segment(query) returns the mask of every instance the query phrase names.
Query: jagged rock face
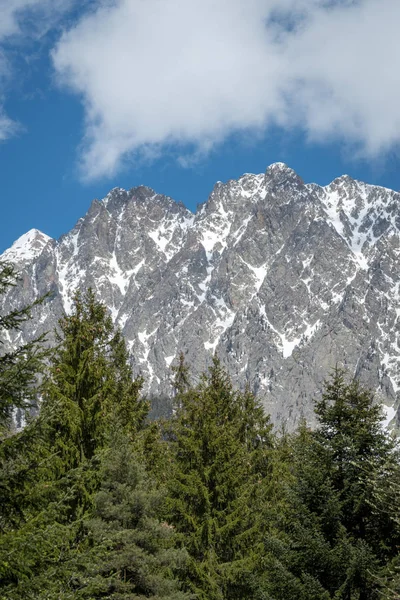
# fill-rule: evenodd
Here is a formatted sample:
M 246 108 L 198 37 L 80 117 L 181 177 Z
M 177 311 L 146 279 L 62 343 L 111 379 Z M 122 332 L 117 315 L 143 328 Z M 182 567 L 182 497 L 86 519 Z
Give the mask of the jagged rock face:
M 249 385 L 259 395 L 276 424 L 294 428 L 302 416 L 313 423 L 313 399 L 320 394 L 323 380 L 337 363 L 345 366 L 375 391 L 387 406 L 387 421 L 396 424 L 400 398 L 399 347 L 400 311 L 400 194 L 383 188 L 367 185 L 344 176 L 325 187 L 304 183 L 294 171 L 279 162 L 260 175 L 246 174 L 237 181 L 217 183 L 207 202 L 194 215 L 182 205 L 143 186 L 129 191 L 114 188 L 103 201 L 94 201 L 85 217 L 79 220 L 73 230 L 56 241 L 33 229 L 0 257 L 14 262 L 20 270 L 23 282 L 3 299 L 2 311 L 20 306 L 51 290 L 51 296 L 17 337 L 9 337 L 5 342 L 11 345 L 45 331 L 53 331 L 63 310 L 70 311 L 73 291 L 92 286 L 126 336 L 135 371 L 144 373 L 149 393 L 170 393 L 170 367 L 182 349 L 193 368 L 194 380 L 209 365 L 211 354 L 216 350 L 238 387 Z

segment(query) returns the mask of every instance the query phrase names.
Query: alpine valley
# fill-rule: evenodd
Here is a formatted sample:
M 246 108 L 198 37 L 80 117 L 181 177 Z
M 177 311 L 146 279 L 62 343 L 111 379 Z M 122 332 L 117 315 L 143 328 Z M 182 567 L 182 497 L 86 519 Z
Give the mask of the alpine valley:
M 20 332 L 10 333 L 4 343 L 11 348 L 48 330 L 50 342 L 61 314 L 70 311 L 74 290 L 92 287 L 126 337 L 135 373 L 143 373 L 147 393 L 156 397 L 171 395 L 171 368 L 182 350 L 195 380 L 207 367 L 216 351 L 238 388 L 249 386 L 258 395 L 275 423 L 293 429 L 302 417 L 314 423 L 312 398 L 319 398 L 324 380 L 338 363 L 350 371 L 386 405 L 386 423 L 392 427 L 399 424 L 400 382 L 400 233 L 400 193 L 341 176 L 326 187 L 306 183 L 286 165 L 278 162 L 259 175 L 245 174 L 239 180 L 216 184 L 207 202 L 199 207 L 195 215 L 179 203 L 148 188 L 114 189 L 101 201 L 95 200 L 70 232 L 55 240 L 36 230 L 29 231 L 4 252 L 0 259 L 14 263 L 21 275 L 21 283 L 3 296 L 0 311 L 17 309 L 50 291 L 44 304 L 35 308 L 34 317 Z

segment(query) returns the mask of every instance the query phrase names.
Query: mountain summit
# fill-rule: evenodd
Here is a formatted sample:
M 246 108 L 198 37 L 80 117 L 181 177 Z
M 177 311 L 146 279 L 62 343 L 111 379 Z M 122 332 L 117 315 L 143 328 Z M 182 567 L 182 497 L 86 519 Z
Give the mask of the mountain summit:
M 274 421 L 293 428 L 301 417 L 313 418 L 312 399 L 320 394 L 323 380 L 337 363 L 343 364 L 386 403 L 387 421 L 395 422 L 400 399 L 399 347 L 400 311 L 400 194 L 381 187 L 371 186 L 343 175 L 325 187 L 306 183 L 288 166 L 277 162 L 260 175 L 247 174 L 226 183 L 217 183 L 207 202 L 200 206 L 195 216 L 181 204 L 144 186 L 127 191 L 116 187 L 101 201 L 94 200 L 88 211 L 70 232 L 55 241 L 32 229 L 0 257 L 15 263 L 23 276 L 22 286 L 11 290 L 3 300 L 3 310 L 20 306 L 51 290 L 50 301 L 37 309 L 35 319 L 27 324 L 21 335 L 26 340 L 43 331 L 52 331 L 63 311 L 69 311 L 74 290 L 91 286 L 106 305 L 127 339 L 135 371 L 144 373 L 149 393 L 169 393 L 170 367 L 182 350 L 194 370 L 194 377 L 206 368 L 215 350 L 239 387 L 248 384 L 261 398 Z
M 19 265 L 34 261 L 41 253 L 44 248 L 51 239 L 50 237 L 36 229 L 32 229 L 24 234 L 14 242 L 12 246 L 1 255 L 1 260 L 15 263 Z

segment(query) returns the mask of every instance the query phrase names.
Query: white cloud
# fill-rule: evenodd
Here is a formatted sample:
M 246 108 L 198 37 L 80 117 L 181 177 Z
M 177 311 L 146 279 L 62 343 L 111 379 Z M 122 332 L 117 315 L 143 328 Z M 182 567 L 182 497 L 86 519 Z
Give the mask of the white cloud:
M 371 157 L 383 152 L 400 142 L 400 80 L 398 76 L 398 65 L 400 57 L 400 38 L 398 34 L 398 24 L 400 20 L 400 3 L 396 0 L 366 0 L 340 10 L 327 12 L 322 10 L 309 24 L 307 28 L 287 42 L 286 54 L 290 67 L 288 84 L 296 119 L 302 118 L 311 138 L 322 139 L 326 136 L 340 136 L 360 145 L 360 150 Z
M 75 0 L 0 0 L 0 141 L 4 141 L 20 129 L 19 125 L 10 118 L 4 111 L 4 97 L 5 91 L 13 76 L 13 66 L 8 53 L 12 48 L 21 46 L 25 48 L 28 41 L 36 40 L 46 34 L 48 30 L 58 22 L 63 14 L 71 8 Z
M 44 33 L 59 20 L 61 16 L 69 10 L 76 0 L 0 0 L 0 42 L 11 36 L 17 36 L 22 34 L 31 38 L 36 37 Z
M 400 2 L 394 0 L 229 0 L 110 0 L 84 16 L 79 23 L 63 35 L 53 53 L 54 64 L 60 81 L 82 97 L 86 111 L 86 134 L 82 148 L 82 173 L 89 178 L 113 174 L 124 160 L 175 145 L 194 147 L 196 153 L 205 153 L 233 132 L 265 130 L 271 122 L 287 127 L 302 126 L 312 140 L 336 137 L 357 145 L 361 151 L 371 156 L 384 152 L 400 141 L 400 81 L 398 75 L 400 40 L 397 30 L 400 19 Z
M 40 0 L 0 0 L 0 40 L 2 40 L 6 37 L 20 32 L 20 21 L 21 15 L 25 10 L 36 7 L 40 4 Z
M 18 129 L 18 125 L 13 121 L 3 112 L 0 107 L 0 141 L 4 141 L 13 135 Z

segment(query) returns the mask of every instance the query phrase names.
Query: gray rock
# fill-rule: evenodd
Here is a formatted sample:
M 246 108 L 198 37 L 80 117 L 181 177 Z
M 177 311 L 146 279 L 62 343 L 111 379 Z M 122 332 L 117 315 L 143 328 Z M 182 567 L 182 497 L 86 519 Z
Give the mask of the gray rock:
M 1 256 L 17 264 L 22 282 L 2 299 L 1 311 L 18 307 L 49 291 L 50 299 L 35 311 L 34 319 L 19 334 L 13 333 L 4 341 L 9 348 L 46 330 L 52 334 L 63 311 L 69 311 L 74 290 L 92 287 L 126 337 L 135 373 L 144 373 L 147 393 L 160 397 L 170 393 L 171 367 L 181 350 L 186 354 L 195 381 L 209 365 L 213 351 L 218 353 L 238 388 L 248 384 L 257 393 L 277 425 L 293 429 L 304 416 L 313 425 L 313 399 L 320 396 L 324 380 L 336 364 L 343 365 L 369 387 L 386 406 L 388 424 L 398 425 L 400 397 L 399 347 L 400 315 L 400 193 L 341 177 L 324 187 L 306 183 L 283 163 L 275 163 L 262 175 L 247 174 L 236 181 L 217 183 L 207 202 L 193 215 L 184 206 L 143 186 L 126 191 L 116 187 L 101 201 L 94 200 L 87 213 L 71 231 L 56 241 L 33 229 Z

